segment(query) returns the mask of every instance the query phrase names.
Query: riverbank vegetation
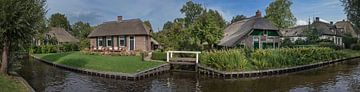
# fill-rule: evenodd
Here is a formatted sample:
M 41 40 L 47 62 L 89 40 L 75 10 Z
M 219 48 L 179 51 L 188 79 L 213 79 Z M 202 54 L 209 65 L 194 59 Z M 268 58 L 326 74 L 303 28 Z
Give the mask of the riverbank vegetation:
M 218 50 L 207 52 L 202 53 L 200 57 L 200 63 L 206 66 L 216 69 L 224 71 L 240 71 L 259 70 L 279 68 L 289 67 L 310 64 L 320 62 L 337 59 L 349 57 L 359 56 L 360 52 L 349 50 L 341 50 L 337 51 L 333 49 L 329 48 L 321 47 L 310 47 L 306 48 L 291 48 L 269 49 L 259 49 L 255 50 L 245 49 Z
M 35 54 L 39 54 L 54 53 L 63 52 L 78 51 L 80 50 L 78 45 L 77 44 L 69 43 L 65 43 L 67 44 L 55 45 L 46 45 L 36 46 L 34 45 L 29 48 L 29 53 Z
M 0 74 L 0 91 L 3 92 L 24 92 L 28 91 L 26 90 L 27 88 L 20 82 L 14 78 L 13 78 L 9 76 L 5 76 Z
M 58 64 L 74 67 L 79 68 L 95 70 L 99 71 L 112 72 L 131 73 L 135 73 L 141 71 L 161 65 L 164 62 L 150 61 L 142 61 L 141 57 L 139 56 L 111 56 L 91 55 L 87 55 L 83 54 L 80 52 L 68 52 L 64 53 L 59 53 L 39 54 L 34 54 L 35 56 L 53 63 Z

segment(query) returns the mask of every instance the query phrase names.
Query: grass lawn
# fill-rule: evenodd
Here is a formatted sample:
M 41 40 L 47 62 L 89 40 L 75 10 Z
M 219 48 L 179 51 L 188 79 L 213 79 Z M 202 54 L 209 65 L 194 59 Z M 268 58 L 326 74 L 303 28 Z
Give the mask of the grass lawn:
M 127 73 L 134 73 L 154 67 L 158 66 L 164 63 L 165 62 L 145 61 L 141 61 L 141 57 L 137 56 L 107 56 L 89 55 L 85 55 L 80 53 L 82 52 L 69 52 L 65 53 L 60 53 L 40 54 L 35 54 L 35 56 L 39 57 L 39 58 L 47 60 L 54 63 L 59 64 L 75 67 L 87 69 L 89 69 L 101 71 L 118 72 Z
M 28 91 L 26 90 L 27 88 L 20 82 L 15 79 L 12 78 L 8 76 L 5 76 L 0 74 L 0 92 L 24 92 Z

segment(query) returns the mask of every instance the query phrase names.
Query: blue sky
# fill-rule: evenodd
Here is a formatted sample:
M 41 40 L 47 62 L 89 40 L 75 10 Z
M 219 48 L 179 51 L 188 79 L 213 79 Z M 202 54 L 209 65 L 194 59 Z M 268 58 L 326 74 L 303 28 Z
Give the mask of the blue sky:
M 47 6 L 48 10 L 47 17 L 54 13 L 60 12 L 66 15 L 71 23 L 71 24 L 77 21 L 81 21 L 88 22 L 92 25 L 97 25 L 102 23 L 106 21 L 111 21 L 116 20 L 117 16 L 121 15 L 124 19 L 128 19 L 139 18 L 143 20 L 148 20 L 152 23 L 154 30 L 162 29 L 163 24 L 167 21 L 171 21 L 176 18 L 185 16 L 179 12 L 180 8 L 189 0 L 47 0 Z M 309 18 L 320 17 L 323 21 L 327 22 L 332 21 L 339 21 L 347 18 L 343 11 L 342 3 L 338 0 L 292 0 L 293 4 L 291 7 L 293 13 L 296 18 L 299 25 L 306 24 Z M 265 10 L 269 3 L 275 0 L 193 0 L 194 2 L 199 3 L 209 9 L 214 9 L 219 11 L 225 19 L 225 20 L 230 21 L 233 16 L 242 14 L 248 16 L 253 16 L 256 10 L 261 10 L 263 15 L 265 14 Z

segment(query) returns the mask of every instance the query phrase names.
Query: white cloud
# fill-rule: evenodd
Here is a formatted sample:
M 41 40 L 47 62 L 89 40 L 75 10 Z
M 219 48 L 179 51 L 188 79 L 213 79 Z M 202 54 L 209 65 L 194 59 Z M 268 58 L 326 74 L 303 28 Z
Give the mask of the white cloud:
M 307 21 L 303 20 L 297 20 L 296 25 L 307 25 L 309 23 Z
M 320 21 L 327 23 L 330 23 L 328 20 L 322 19 L 320 17 Z

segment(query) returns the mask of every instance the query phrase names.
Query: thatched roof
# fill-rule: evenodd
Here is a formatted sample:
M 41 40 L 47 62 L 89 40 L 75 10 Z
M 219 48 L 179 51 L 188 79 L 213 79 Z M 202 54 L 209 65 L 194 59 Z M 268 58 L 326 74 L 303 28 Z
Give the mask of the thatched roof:
M 340 32 L 336 26 L 331 24 L 320 21 L 314 21 L 311 25 L 311 27 L 316 29 L 316 30 L 319 34 L 320 35 L 325 35 L 338 36 L 342 36 L 343 34 L 343 32 Z M 310 26 L 306 25 L 301 25 L 299 26 L 298 26 L 291 28 L 283 30 L 282 29 L 283 36 L 290 37 L 301 37 L 305 36 L 305 32 L 308 28 Z
M 301 37 L 305 36 L 306 32 L 305 34 L 306 29 L 308 29 L 308 25 L 301 25 L 299 26 L 294 27 L 287 29 L 285 29 L 281 31 L 283 35 L 283 36 L 288 37 Z
M 156 45 L 160 45 L 158 41 L 157 41 L 153 38 L 151 38 L 151 42 Z
M 95 30 L 90 33 L 88 37 L 106 36 L 121 35 L 150 35 L 150 31 L 151 29 L 144 24 L 140 19 L 132 19 L 128 20 L 116 21 L 105 22 L 97 27 Z
M 71 42 L 69 43 L 79 42 L 79 40 L 77 39 L 69 33 L 63 28 L 56 27 L 52 27 L 50 31 L 45 34 L 48 35 L 52 37 L 55 37 L 57 41 L 62 43 L 65 42 Z
M 246 35 L 248 35 L 253 29 L 268 30 L 273 30 L 277 31 L 280 30 L 276 27 L 270 22 L 264 18 L 260 16 L 253 16 L 251 18 L 236 22 L 230 25 L 226 28 L 225 28 L 224 32 L 224 36 L 220 41 L 220 42 L 221 43 L 217 44 L 221 46 L 232 47 Z M 280 34 L 279 31 L 278 33 Z
M 312 23 L 312 27 L 316 27 L 315 28 L 320 35 L 326 35 L 337 36 L 341 36 L 344 34 L 338 30 L 335 25 L 334 25 L 320 21 L 314 21 L 314 23 Z
M 343 29 L 344 32 L 351 33 L 353 37 L 357 37 L 357 33 L 358 35 L 357 31 L 355 31 L 354 27 L 351 22 L 347 21 L 343 21 L 345 20 L 337 22 L 335 24 L 336 28 L 341 29 Z

